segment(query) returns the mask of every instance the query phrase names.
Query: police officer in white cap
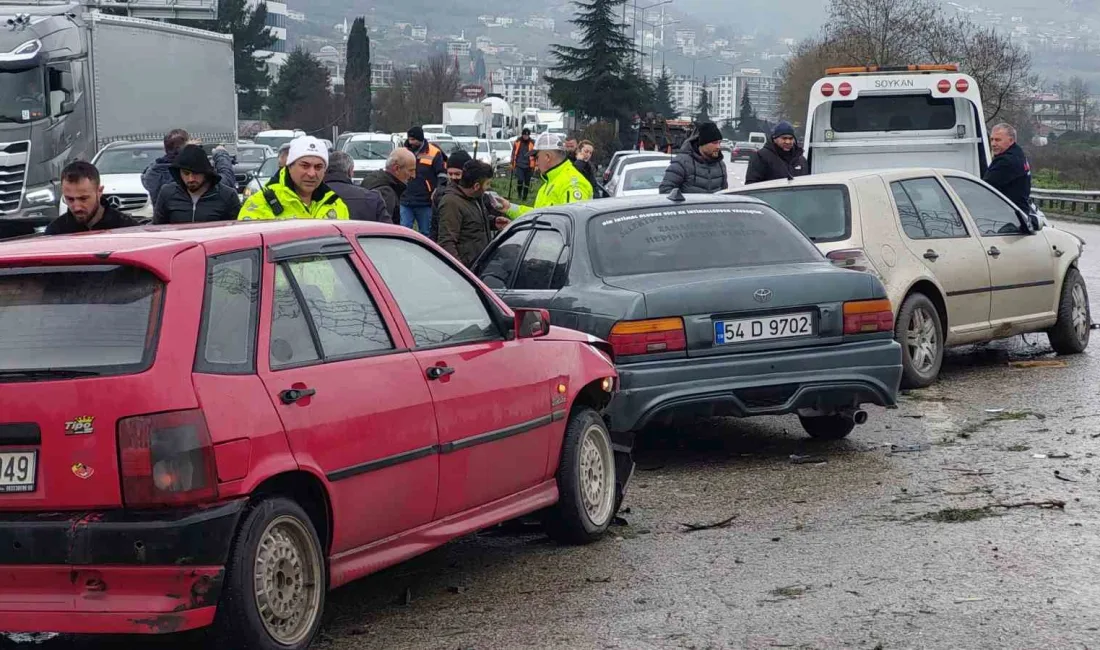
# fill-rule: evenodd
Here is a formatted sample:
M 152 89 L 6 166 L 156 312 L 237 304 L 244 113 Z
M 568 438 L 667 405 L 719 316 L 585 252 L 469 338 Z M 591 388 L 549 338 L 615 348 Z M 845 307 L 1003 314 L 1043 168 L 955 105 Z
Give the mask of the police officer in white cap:
M 512 204 L 501 198 L 502 207 L 509 218 L 515 219 L 534 209 L 593 199 L 593 189 L 589 181 L 570 163 L 563 139 L 560 135 L 547 132 L 539 135 L 533 147 L 535 163 L 543 178 L 543 183 L 540 188 L 533 207 Z
M 274 181 L 265 186 L 262 191 L 251 196 L 242 207 L 238 219 L 243 220 L 299 219 L 350 219 L 348 206 L 323 181 L 328 163 L 328 149 L 326 144 L 315 137 L 303 136 L 292 140 L 288 154 L 286 167 L 280 170 Z

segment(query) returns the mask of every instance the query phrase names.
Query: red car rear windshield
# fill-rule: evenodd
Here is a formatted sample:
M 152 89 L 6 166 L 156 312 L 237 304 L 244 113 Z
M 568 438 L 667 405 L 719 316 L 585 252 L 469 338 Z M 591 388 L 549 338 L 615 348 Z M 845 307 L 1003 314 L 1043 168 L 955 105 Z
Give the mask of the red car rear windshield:
M 151 363 L 164 284 L 151 273 L 134 267 L 114 265 L 0 268 L 0 381 L 18 377 L 19 372 L 35 373 L 45 371 L 88 370 L 100 375 L 142 371 Z

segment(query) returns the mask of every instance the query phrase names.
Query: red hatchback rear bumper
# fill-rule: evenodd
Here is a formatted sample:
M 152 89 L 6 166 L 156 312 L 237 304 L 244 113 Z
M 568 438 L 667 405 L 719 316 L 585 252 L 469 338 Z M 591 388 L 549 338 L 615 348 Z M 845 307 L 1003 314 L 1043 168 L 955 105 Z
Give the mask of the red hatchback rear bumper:
M 109 511 L 90 513 L 0 513 L 0 568 L 0 632 L 26 632 L 163 634 L 211 625 L 222 590 L 225 566 L 236 525 L 247 500 L 240 499 L 208 506 L 152 511 Z
M 213 622 L 224 573 L 223 567 L 0 566 L 0 632 L 49 632 L 91 634 L 164 634 L 207 626 Z

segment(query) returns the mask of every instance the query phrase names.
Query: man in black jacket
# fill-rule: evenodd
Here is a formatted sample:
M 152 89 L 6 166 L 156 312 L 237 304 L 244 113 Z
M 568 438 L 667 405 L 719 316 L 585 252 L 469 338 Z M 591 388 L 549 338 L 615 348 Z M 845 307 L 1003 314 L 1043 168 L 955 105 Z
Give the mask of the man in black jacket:
M 1003 194 L 1026 214 L 1030 214 L 1031 171 L 1029 163 L 1023 150 L 1016 142 L 1017 132 L 1011 125 L 1003 123 L 994 126 L 990 133 L 990 143 L 994 157 L 988 168 L 983 180 Z
M 174 182 L 161 188 L 155 204 L 153 219 L 154 224 L 207 222 L 236 220 L 241 208 L 240 200 L 236 190 L 231 158 L 221 147 L 214 155 L 221 169 L 215 169 L 203 148 L 197 145 L 186 145 L 172 163 L 171 172 Z
M 350 219 L 357 220 L 392 223 L 386 204 L 380 193 L 373 189 L 367 189 L 354 184 L 351 177 L 354 169 L 354 161 L 350 155 L 342 151 L 333 151 L 329 157 L 329 165 L 323 182 L 346 203 L 349 209 Z
M 68 211 L 49 224 L 44 233 L 48 235 L 69 234 L 118 228 L 139 225 L 130 216 L 120 211 L 117 206 L 103 197 L 103 188 L 100 182 L 100 175 L 96 167 L 89 162 L 77 161 L 66 166 L 61 172 L 61 189 Z
M 511 221 L 506 217 L 495 217 L 488 211 L 485 198 L 494 174 L 491 165 L 476 160 L 465 163 L 460 181 L 446 184 L 439 202 L 439 229 L 438 242 L 440 246 L 467 267 L 471 266 L 478 257 L 488 246 L 496 231 L 509 225 Z
M 378 191 L 382 197 L 386 206 L 387 213 L 394 224 L 400 223 L 399 202 L 406 189 L 406 183 L 416 175 L 416 158 L 411 152 L 402 147 L 394 150 L 387 158 L 384 169 L 366 173 L 361 184 L 363 188 Z
M 788 121 L 779 123 L 773 130 L 771 141 L 751 156 L 745 176 L 745 184 L 776 180 L 792 179 L 809 173 L 808 164 L 803 154 L 803 149 L 798 145 L 793 126 Z
M 714 122 L 705 122 L 699 126 L 697 134 L 684 142 L 680 151 L 672 160 L 659 187 L 659 194 L 668 194 L 674 189 L 679 189 L 683 193 L 714 193 L 728 188 L 728 176 L 720 146 L 722 138 L 720 130 Z

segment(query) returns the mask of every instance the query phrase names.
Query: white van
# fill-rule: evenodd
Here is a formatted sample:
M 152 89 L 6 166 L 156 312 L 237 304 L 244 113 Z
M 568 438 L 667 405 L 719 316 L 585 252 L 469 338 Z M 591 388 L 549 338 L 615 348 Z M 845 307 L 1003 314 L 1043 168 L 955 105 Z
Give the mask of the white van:
M 767 137 L 765 133 L 761 132 L 752 132 L 749 134 L 748 143 L 758 145 L 762 147 L 767 144 Z
M 991 159 L 979 88 L 973 78 L 959 73 L 957 64 L 889 67 L 854 67 L 829 69 L 812 87 L 805 130 L 805 153 L 814 174 L 853 170 L 918 167 L 955 169 L 982 177 Z
M 350 155 L 354 162 L 354 170 L 353 179 L 356 183 L 361 182 L 367 173 L 377 170 L 384 169 L 386 160 L 396 147 L 394 140 L 390 134 L 380 133 L 358 133 L 350 137 L 344 144 L 342 150 Z

